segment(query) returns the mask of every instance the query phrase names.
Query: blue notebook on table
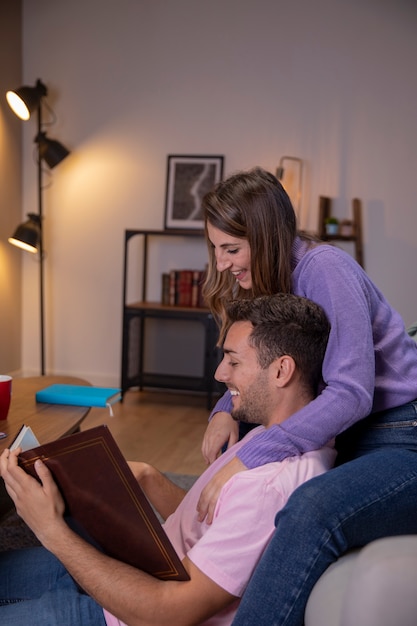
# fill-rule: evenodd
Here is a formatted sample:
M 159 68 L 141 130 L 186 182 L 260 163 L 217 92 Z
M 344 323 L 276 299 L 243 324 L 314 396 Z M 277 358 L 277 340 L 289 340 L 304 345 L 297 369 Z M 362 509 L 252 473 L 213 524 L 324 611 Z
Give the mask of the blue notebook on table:
M 115 403 L 121 400 L 121 390 L 117 388 L 63 384 L 54 384 L 36 392 L 36 401 L 44 403 L 70 405 L 90 407 L 109 407 L 111 412 L 111 406 Z

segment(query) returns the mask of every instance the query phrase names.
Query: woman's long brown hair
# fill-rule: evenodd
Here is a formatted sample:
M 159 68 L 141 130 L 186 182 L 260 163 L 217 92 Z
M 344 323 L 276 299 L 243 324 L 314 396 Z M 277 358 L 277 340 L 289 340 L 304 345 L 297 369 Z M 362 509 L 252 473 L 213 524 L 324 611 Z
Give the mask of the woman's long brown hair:
M 290 199 L 279 181 L 271 174 L 261 168 L 257 167 L 245 172 L 239 172 L 220 182 L 203 199 L 203 210 L 209 261 L 203 293 L 206 302 L 220 326 L 219 344 L 223 341 L 227 322 L 225 308 L 225 303 L 231 299 L 243 297 L 253 297 L 278 293 L 291 293 L 292 288 L 291 269 L 291 251 L 296 233 L 296 217 Z M 216 267 L 215 251 L 208 237 L 207 228 L 208 223 L 225 233 L 234 237 L 248 240 L 251 253 L 251 262 L 252 290 L 241 289 L 230 272 L 219 272 Z

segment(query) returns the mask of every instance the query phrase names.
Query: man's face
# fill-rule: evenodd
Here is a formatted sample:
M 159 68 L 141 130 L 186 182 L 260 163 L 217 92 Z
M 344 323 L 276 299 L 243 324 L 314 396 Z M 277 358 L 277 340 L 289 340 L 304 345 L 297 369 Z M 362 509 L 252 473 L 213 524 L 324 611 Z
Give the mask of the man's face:
M 267 427 L 273 405 L 276 401 L 273 384 L 274 375 L 271 367 L 262 370 L 258 362 L 256 350 L 247 342 L 253 327 L 250 322 L 243 321 L 234 323 L 228 331 L 223 348 L 224 356 L 216 371 L 215 376 L 217 380 L 226 384 L 232 395 L 233 407 L 231 414 L 234 419 L 244 422 L 262 424 Z

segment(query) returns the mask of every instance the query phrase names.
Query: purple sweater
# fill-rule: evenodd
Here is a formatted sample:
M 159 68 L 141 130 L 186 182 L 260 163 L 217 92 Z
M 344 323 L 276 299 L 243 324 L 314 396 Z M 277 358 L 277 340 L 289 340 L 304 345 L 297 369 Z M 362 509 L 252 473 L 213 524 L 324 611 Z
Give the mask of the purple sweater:
M 292 249 L 293 293 L 310 299 L 322 306 L 332 324 L 323 366 L 323 376 L 326 386 L 317 398 L 279 425 L 274 425 L 242 447 L 237 455 L 247 468 L 252 468 L 319 448 L 357 421 L 374 412 L 402 405 L 417 398 L 417 343 L 407 335 L 402 318 L 390 305 L 357 262 L 347 253 L 334 246 L 322 245 L 309 249 L 308 243 L 297 237 Z M 227 391 L 217 403 L 211 415 L 220 411 L 231 412 L 231 394 Z

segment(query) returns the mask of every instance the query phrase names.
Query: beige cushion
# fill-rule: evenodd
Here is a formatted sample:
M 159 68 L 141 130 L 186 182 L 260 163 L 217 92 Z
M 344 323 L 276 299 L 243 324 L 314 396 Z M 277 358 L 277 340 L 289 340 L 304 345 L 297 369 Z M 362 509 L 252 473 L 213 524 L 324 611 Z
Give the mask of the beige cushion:
M 397 624 L 403 626 L 415 626 L 417 622 L 417 536 L 412 535 L 380 539 L 371 543 L 361 550 L 355 550 L 341 558 L 328 569 L 315 585 L 310 596 L 306 609 L 305 626 L 393 626 Z
M 305 626 L 340 626 L 342 604 L 354 564 L 359 554 L 360 550 L 355 550 L 343 556 L 330 566 L 317 582 L 311 593 L 306 607 L 305 616 Z

